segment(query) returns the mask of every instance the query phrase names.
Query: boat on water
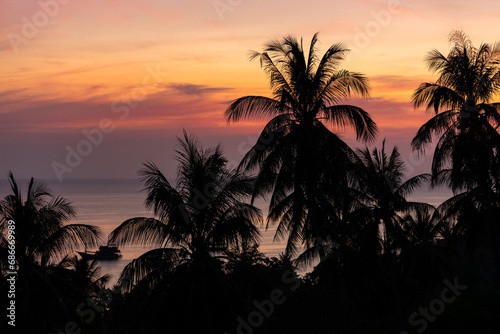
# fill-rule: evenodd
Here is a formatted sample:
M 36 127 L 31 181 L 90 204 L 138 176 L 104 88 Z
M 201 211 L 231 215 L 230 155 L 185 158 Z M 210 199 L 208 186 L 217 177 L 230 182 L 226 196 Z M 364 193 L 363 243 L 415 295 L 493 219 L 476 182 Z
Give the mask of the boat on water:
M 122 257 L 120 251 L 116 245 L 107 245 L 103 246 L 100 246 L 98 251 L 92 252 L 88 251 L 82 252 L 78 252 L 83 259 L 91 260 L 95 259 L 100 260 L 114 260 L 118 259 Z

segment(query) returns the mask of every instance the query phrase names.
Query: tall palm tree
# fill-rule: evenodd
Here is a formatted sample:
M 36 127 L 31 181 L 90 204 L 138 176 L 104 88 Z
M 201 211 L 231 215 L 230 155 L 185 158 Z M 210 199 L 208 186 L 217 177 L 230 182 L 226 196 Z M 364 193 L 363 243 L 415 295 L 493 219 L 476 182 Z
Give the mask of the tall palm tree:
M 405 166 L 404 161 L 396 146 L 392 150 L 390 156 L 385 152 L 385 138 L 380 149 L 374 148 L 372 152 L 367 148 L 357 151 L 365 168 L 360 171 L 359 187 L 365 198 L 366 207 L 360 209 L 372 226 L 381 227 L 377 229 L 369 229 L 378 233 L 372 237 L 381 241 L 383 250 L 382 256 L 390 274 L 391 284 L 400 320 L 401 329 L 405 330 L 405 320 L 402 313 L 402 308 L 399 296 L 395 268 L 397 255 L 400 251 L 404 240 L 403 221 L 402 215 L 411 210 L 419 210 L 427 206 L 423 203 L 419 203 L 407 201 L 406 197 L 423 182 L 430 178 L 430 174 L 420 174 L 403 182 Z
M 253 52 L 251 58 L 259 60 L 270 81 L 272 97 L 258 96 L 247 96 L 235 99 L 225 112 L 228 122 L 236 122 L 246 118 L 269 119 L 256 143 L 245 156 L 240 167 L 249 170 L 259 168 L 253 198 L 271 192 L 268 220 L 268 224 L 279 222 L 275 239 L 288 238 L 286 250 L 288 254 L 294 254 L 301 243 L 311 248 L 327 238 L 325 225 L 331 222 L 329 215 L 335 208 L 332 198 L 342 198 L 348 172 L 355 154 L 331 129 L 354 128 L 358 139 L 366 141 L 373 140 L 377 131 L 376 125 L 367 112 L 358 107 L 340 103 L 355 93 L 367 98 L 369 89 L 367 80 L 362 74 L 339 69 L 339 64 L 349 50 L 341 44 L 333 44 L 320 59 L 317 50 L 318 34 L 314 34 L 307 55 L 302 42 L 291 36 L 268 42 L 262 53 Z M 320 244 L 320 252 L 324 253 Z
M 25 199 L 11 171 L 8 176 L 12 193 L 0 201 L 0 249 L 6 252 L 8 245 L 8 221 L 15 221 L 15 241 L 16 263 L 18 270 L 18 277 L 17 281 L 18 291 L 16 299 L 19 303 L 17 309 L 18 317 L 24 320 L 18 325 L 22 330 L 34 332 L 42 330 L 48 332 L 54 329 L 62 330 L 66 324 L 72 317 L 76 319 L 75 306 L 87 298 L 86 293 L 65 279 L 69 275 L 75 276 L 67 270 L 61 270 L 60 261 L 67 255 L 83 246 L 94 247 L 98 245 L 100 233 L 98 227 L 82 224 L 64 224 L 75 217 L 75 211 L 69 202 L 62 197 L 54 196 L 44 183 L 36 181 L 31 177 Z M 2 256 L 0 262 L 6 261 L 7 257 Z M 2 268 L 7 268 L 6 263 L 2 263 Z
M 395 145 L 390 155 L 387 154 L 385 147 L 386 142 L 384 138 L 381 149 L 375 148 L 371 151 L 367 148 L 358 151 L 359 156 L 365 167 L 365 169 L 360 172 L 359 187 L 365 197 L 364 201 L 368 204 L 360 210 L 369 211 L 366 216 L 371 218 L 377 225 L 382 224 L 382 239 L 384 253 L 388 254 L 397 250 L 400 237 L 402 233 L 402 214 L 407 213 L 410 209 L 416 210 L 421 208 L 425 208 L 425 204 L 407 201 L 406 197 L 412 193 L 414 189 L 418 187 L 425 181 L 430 179 L 430 174 L 419 174 L 403 182 L 405 167 L 404 161 L 397 147 Z
M 157 166 L 151 162 L 145 163 L 143 168 L 139 173 L 146 186 L 147 196 L 145 203 L 148 209 L 152 210 L 156 218 L 142 217 L 128 219 L 115 229 L 109 236 L 109 242 L 120 245 L 133 244 L 151 245 L 159 247 L 145 253 L 127 265 L 122 274 L 132 278 L 123 286 L 124 290 L 130 290 L 135 284 L 144 279 L 150 287 L 154 287 L 161 275 L 186 262 L 208 261 L 212 257 L 211 250 L 223 250 L 229 247 L 246 247 L 257 243 L 260 234 L 255 224 L 262 220 L 260 209 L 243 201 L 252 194 L 254 178 L 246 176 L 235 169 L 229 169 L 220 145 L 214 148 L 204 149 L 194 137 L 190 136 L 184 131 L 184 140 L 178 138 L 180 148 L 176 151 L 179 164 L 177 171 L 177 187 L 173 187 Z
M 149 332 L 158 330 L 166 326 L 174 332 L 193 333 L 202 331 L 208 333 L 225 332 L 229 325 L 220 314 L 228 315 L 236 311 L 237 300 L 232 286 L 225 278 L 219 258 L 214 251 L 223 251 L 229 247 L 246 248 L 256 244 L 260 234 L 255 224 L 263 222 L 260 209 L 243 201 L 251 195 L 255 179 L 228 167 L 220 145 L 214 148 L 204 149 L 194 137 L 190 136 L 184 131 L 184 139 L 178 138 L 177 159 L 179 163 L 177 171 L 177 187 L 173 186 L 153 162 L 145 163 L 139 174 L 144 182 L 147 194 L 145 205 L 154 212 L 155 218 L 139 217 L 126 220 L 110 234 L 109 241 L 119 245 L 134 244 L 151 245 L 155 248 L 143 254 L 125 267 L 118 282 L 123 290 L 139 297 L 145 307 L 140 309 L 146 310 L 134 322 L 140 331 Z
M 476 186 L 489 187 L 494 176 L 498 185 L 498 161 L 497 153 L 500 146 L 500 136 L 497 129 L 500 124 L 500 104 L 492 101 L 500 91 L 500 43 L 492 45 L 482 43 L 478 48 L 474 47 L 470 39 L 461 31 L 453 31 L 449 38 L 452 48 L 447 57 L 435 49 L 428 54 L 426 60 L 429 69 L 440 74 L 434 83 L 422 83 L 413 94 L 413 103 L 416 108 L 425 104 L 428 110 L 434 109 L 435 115 L 428 122 L 421 126 L 412 142 L 412 149 L 423 152 L 436 134 L 440 136 L 434 153 L 432 165 L 432 176 L 434 184 L 445 181 L 454 191 L 472 188 Z
M 500 278 L 500 259 L 499 204 L 498 200 L 500 173 L 499 163 L 500 137 L 498 130 L 500 123 L 500 103 L 492 101 L 500 91 L 500 43 L 491 44 L 481 43 L 477 49 L 463 32 L 453 31 L 450 36 L 450 42 L 453 46 L 447 57 L 436 50 L 431 51 L 426 59 L 430 70 L 438 72 L 439 76 L 435 83 L 424 83 L 413 93 L 413 101 L 416 108 L 426 103 L 427 109 L 434 109 L 436 115 L 421 127 L 412 142 L 414 150 L 423 151 L 435 135 L 440 135 L 433 157 L 432 168 L 432 177 L 434 185 L 443 182 L 450 186 L 455 193 L 464 190 L 470 193 L 463 196 L 470 203 L 453 207 L 463 214 L 458 219 L 470 250 L 474 253 L 481 249 L 495 252 L 497 272 Z M 468 218 L 465 218 L 464 208 L 468 208 Z

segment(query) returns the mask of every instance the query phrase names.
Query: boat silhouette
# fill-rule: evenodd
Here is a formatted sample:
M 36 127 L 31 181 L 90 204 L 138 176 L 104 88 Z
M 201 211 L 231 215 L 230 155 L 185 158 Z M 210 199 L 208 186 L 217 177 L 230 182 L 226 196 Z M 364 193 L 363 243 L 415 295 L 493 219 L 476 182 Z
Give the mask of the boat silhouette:
M 100 260 L 116 260 L 122 257 L 120 251 L 116 245 L 106 245 L 104 246 L 100 246 L 98 251 L 93 252 L 85 250 L 84 252 L 78 252 L 83 259 L 91 260 L 95 259 Z

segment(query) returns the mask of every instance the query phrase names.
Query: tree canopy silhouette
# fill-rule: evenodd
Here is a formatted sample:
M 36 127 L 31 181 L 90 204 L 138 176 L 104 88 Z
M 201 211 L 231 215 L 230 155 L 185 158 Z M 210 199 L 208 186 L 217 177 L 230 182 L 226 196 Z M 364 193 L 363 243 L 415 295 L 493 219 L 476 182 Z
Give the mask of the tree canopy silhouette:
M 66 224 L 75 217 L 75 210 L 64 197 L 54 196 L 45 184 L 30 178 L 25 198 L 13 175 L 10 171 L 9 180 L 12 193 L 0 201 L 0 253 L 7 254 L 8 241 L 7 236 L 8 220 L 15 221 L 15 251 L 19 275 L 17 281 L 18 290 L 16 299 L 22 301 L 17 309 L 18 317 L 23 320 L 18 322 L 18 327 L 21 331 L 34 332 L 42 330 L 47 332 L 55 328 L 62 329 L 71 318 L 78 319 L 75 312 L 77 305 L 86 298 L 94 281 L 93 277 L 67 268 L 68 256 L 84 245 L 88 247 L 96 247 L 100 239 L 100 228 L 83 224 Z M 7 255 L 0 257 L 1 269 L 7 269 Z
M 122 273 L 133 278 L 124 289 L 129 290 L 133 284 L 145 279 L 150 281 L 150 286 L 154 286 L 163 270 L 171 270 L 181 263 L 208 259 L 213 248 L 221 250 L 231 247 L 246 247 L 257 243 L 260 234 L 256 226 L 262 219 L 260 210 L 244 201 L 253 191 L 254 178 L 246 176 L 235 169 L 229 169 L 220 146 L 214 148 L 204 149 L 195 138 L 184 133 L 184 139 L 178 138 L 180 148 L 176 151 L 179 164 L 177 172 L 177 187 L 173 187 L 157 166 L 151 162 L 145 163 L 143 168 L 139 173 L 146 186 L 147 196 L 145 203 L 148 209 L 151 209 L 157 218 L 140 217 L 128 219 L 115 229 L 109 236 L 109 241 L 121 245 L 134 243 L 159 247 L 148 252 L 131 262 Z
M 319 239 L 328 239 L 320 225 L 331 223 L 331 214 L 334 210 L 333 198 L 341 192 L 355 154 L 331 129 L 353 128 L 359 140 L 370 141 L 375 138 L 377 127 L 367 112 L 358 107 L 340 103 L 355 93 L 367 98 L 369 89 L 367 80 L 362 74 L 338 68 L 349 50 L 341 44 L 333 44 L 321 58 L 317 52 L 318 34 L 314 34 L 307 53 L 302 42 L 289 35 L 280 40 L 272 40 L 266 44 L 263 52 L 253 52 L 250 59 L 259 59 L 261 66 L 268 76 L 273 97 L 247 96 L 235 99 L 225 112 L 228 122 L 236 122 L 244 118 L 271 119 L 264 128 L 257 142 L 244 157 L 240 166 L 247 170 L 259 168 L 253 197 L 262 196 L 271 191 L 269 207 L 268 224 L 278 222 L 276 239 L 288 237 L 286 252 L 293 255 L 300 244 L 310 247 L 316 245 Z
M 416 108 L 424 104 L 428 110 L 434 110 L 436 115 L 420 127 L 412 142 L 413 149 L 422 152 L 432 140 L 434 135 L 439 136 L 433 157 L 432 168 L 432 179 L 434 184 L 445 183 L 455 191 L 463 189 L 470 189 L 476 186 L 490 187 L 493 178 L 495 184 L 498 184 L 498 158 L 497 153 L 500 146 L 500 136 L 497 129 L 500 124 L 500 104 L 492 101 L 500 91 L 500 43 L 491 44 L 483 43 L 474 48 L 471 40 L 461 31 L 453 31 L 449 38 L 452 48 L 447 56 L 434 49 L 427 56 L 426 61 L 430 70 L 439 74 L 438 79 L 432 83 L 422 83 L 413 94 L 413 103 Z

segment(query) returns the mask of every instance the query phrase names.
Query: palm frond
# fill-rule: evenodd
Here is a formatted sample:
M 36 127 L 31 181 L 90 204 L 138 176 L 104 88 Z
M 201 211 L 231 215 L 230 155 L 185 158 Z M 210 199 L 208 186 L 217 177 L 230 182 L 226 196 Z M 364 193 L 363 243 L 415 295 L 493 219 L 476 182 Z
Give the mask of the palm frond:
M 368 113 L 361 108 L 349 105 L 335 105 L 323 109 L 328 119 L 335 125 L 343 129 L 351 126 L 356 132 L 357 139 L 361 139 L 370 142 L 374 140 L 378 131 L 376 124 Z
M 154 218 L 140 217 L 132 218 L 125 221 L 116 228 L 109 234 L 108 243 L 116 244 L 120 246 L 133 244 L 162 246 L 166 245 L 172 236 L 171 229 L 167 227 L 167 225 L 161 221 Z
M 425 151 L 425 146 L 429 144 L 432 141 L 433 135 L 439 135 L 450 128 L 456 121 L 456 112 L 453 110 L 449 110 L 442 112 L 433 117 L 423 125 L 419 129 L 417 133 L 413 139 L 411 145 L 413 150 L 421 152 Z
M 424 174 L 420 174 L 409 179 L 399 186 L 396 192 L 399 196 L 405 197 L 409 196 L 417 187 L 421 186 L 423 182 L 428 182 L 431 178 L 431 174 L 426 173 Z
M 264 118 L 273 117 L 281 113 L 288 111 L 288 107 L 277 100 L 261 96 L 247 96 L 234 100 L 225 112 L 225 116 L 228 122 L 237 122 L 243 119 L 250 118 L 260 119 Z
M 132 261 L 124 268 L 118 280 L 117 284 L 120 288 L 122 292 L 130 292 L 133 288 L 137 284 L 146 277 L 149 276 L 148 283 L 148 289 L 154 289 L 155 285 L 171 273 L 174 269 L 182 260 L 180 252 L 178 249 L 170 248 L 159 248 L 148 251 Z
M 93 248 L 97 247 L 101 241 L 101 236 L 102 234 L 100 228 L 95 226 L 83 224 L 71 224 L 60 227 L 53 233 L 44 240 L 42 240 L 36 250 L 36 253 L 40 254 L 42 258 L 42 263 L 45 265 L 49 263 L 49 260 L 54 259 L 58 255 L 76 251 L 78 249 L 82 246 Z
M 431 110 L 432 108 L 437 115 L 442 108 L 451 109 L 459 109 L 464 102 L 464 98 L 451 88 L 434 83 L 422 83 L 412 95 L 412 101 L 416 109 L 422 105 L 426 104 L 426 110 Z

